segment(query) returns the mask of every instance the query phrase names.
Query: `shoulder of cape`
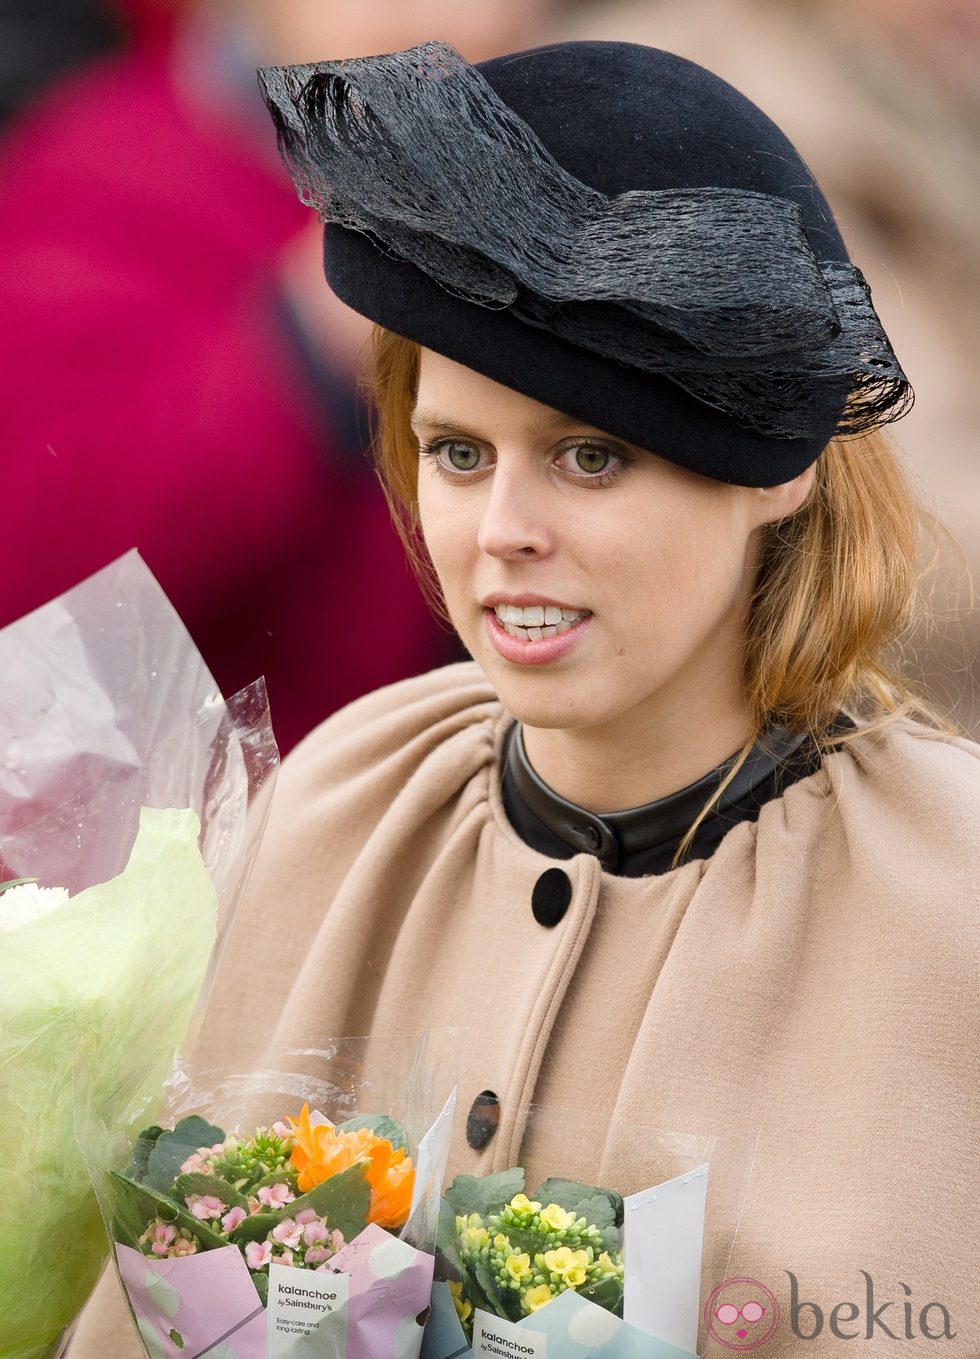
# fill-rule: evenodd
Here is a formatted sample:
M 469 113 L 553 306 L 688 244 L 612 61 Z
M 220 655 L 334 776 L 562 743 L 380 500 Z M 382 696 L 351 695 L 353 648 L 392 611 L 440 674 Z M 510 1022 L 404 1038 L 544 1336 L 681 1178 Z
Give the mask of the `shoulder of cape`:
M 485 675 L 473 661 L 446 666 L 369 693 L 334 714 L 314 730 L 284 761 L 276 800 L 302 807 L 317 801 L 373 788 L 375 796 L 391 795 L 426 767 L 450 770 L 458 787 L 491 758 L 495 731 L 504 711 Z
M 945 802 L 954 798 L 975 809 L 980 808 L 980 745 L 966 737 L 949 735 L 910 719 L 898 719 L 877 733 L 869 732 L 846 747 L 854 756 L 857 767 L 870 779 L 881 778 L 890 784 L 901 775 L 907 782 L 893 791 L 914 801 L 938 797 Z
M 980 878 L 980 745 L 965 737 L 951 736 L 912 720 L 900 718 L 877 733 L 864 734 L 845 747 L 843 753 L 827 762 L 831 784 L 843 797 L 852 814 L 868 815 L 867 827 L 921 860 L 932 859 L 948 873 Z

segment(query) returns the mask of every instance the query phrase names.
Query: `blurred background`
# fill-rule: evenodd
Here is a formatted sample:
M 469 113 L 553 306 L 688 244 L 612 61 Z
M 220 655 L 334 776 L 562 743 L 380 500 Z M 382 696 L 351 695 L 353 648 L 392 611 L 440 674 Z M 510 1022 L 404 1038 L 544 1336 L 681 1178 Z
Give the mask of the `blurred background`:
M 887 331 L 918 393 L 914 412 L 894 430 L 922 499 L 948 526 L 960 550 L 944 543 L 936 579 L 936 625 L 915 640 L 914 657 L 939 705 L 980 735 L 980 618 L 970 607 L 967 568 L 980 580 L 980 386 L 973 367 L 980 345 L 980 5 L 968 0 L 621 0 L 148 0 L 0 0 L 0 428 L 5 508 L 0 566 L 0 627 L 136 545 L 164 586 L 227 694 L 265 673 L 284 750 L 339 705 L 369 689 L 457 657 L 455 641 L 431 619 L 405 563 L 365 453 L 368 430 L 354 375 L 367 326 L 328 293 L 320 265 L 320 227 L 295 197 L 255 82 L 255 66 L 369 54 L 443 37 L 473 60 L 567 36 L 645 41 L 697 60 L 733 83 L 777 120 L 803 154 L 832 202 L 856 263 L 866 272 Z

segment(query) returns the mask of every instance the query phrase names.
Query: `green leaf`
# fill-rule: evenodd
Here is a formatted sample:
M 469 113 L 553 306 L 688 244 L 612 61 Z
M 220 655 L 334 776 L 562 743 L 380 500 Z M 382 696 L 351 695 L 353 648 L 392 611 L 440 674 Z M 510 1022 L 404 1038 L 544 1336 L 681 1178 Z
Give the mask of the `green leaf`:
M 110 1172 L 107 1180 L 111 1205 L 112 1233 L 114 1239 L 139 1250 L 139 1238 L 154 1219 L 158 1218 L 190 1232 L 197 1240 L 202 1249 L 215 1249 L 227 1244 L 226 1239 L 170 1198 L 157 1192 L 145 1184 L 139 1184 L 118 1173 Z
M 494 1298 L 488 1295 L 480 1283 L 474 1272 L 469 1266 L 462 1268 L 461 1275 L 464 1294 L 475 1308 L 479 1308 L 493 1315 L 499 1315 Z
M 324 1181 L 306 1194 L 287 1205 L 283 1216 L 293 1216 L 302 1209 L 311 1208 L 326 1221 L 331 1230 L 339 1230 L 347 1243 L 357 1236 L 367 1223 L 371 1199 L 371 1190 L 366 1178 L 366 1168 L 363 1163 L 358 1163 Z
M 235 1207 L 248 1208 L 247 1199 L 235 1187 L 219 1177 L 197 1172 L 192 1172 L 187 1174 L 179 1175 L 175 1181 L 171 1192 L 173 1196 L 183 1202 L 191 1195 L 209 1195 L 217 1198 L 229 1208 Z
M 409 1150 L 409 1139 L 404 1127 L 395 1119 L 387 1115 L 358 1115 L 337 1126 L 339 1131 L 347 1132 L 366 1129 L 378 1137 L 389 1141 L 395 1149 L 401 1148 L 407 1154 Z
M 264 1240 L 268 1233 L 290 1214 L 284 1211 L 257 1213 L 245 1218 L 230 1235 L 229 1240 L 236 1245 L 243 1246 L 252 1241 L 259 1241 Z
M 255 1195 L 258 1189 L 276 1184 L 286 1184 L 293 1193 L 296 1189 L 297 1173 L 289 1167 L 284 1167 L 278 1170 L 273 1171 L 260 1179 L 249 1183 L 248 1188 L 249 1195 Z
M 371 1207 L 371 1187 L 364 1176 L 364 1166 L 355 1165 L 326 1181 L 274 1211 L 257 1212 L 239 1223 L 228 1239 L 238 1246 L 245 1246 L 250 1241 L 263 1241 L 273 1228 L 307 1208 L 311 1208 L 334 1231 L 339 1231 L 345 1241 L 352 1241 L 366 1225 L 368 1212 Z
M 185 1346 L 185 1342 L 182 1335 L 175 1329 L 171 1329 L 169 1333 L 169 1338 L 179 1350 L 183 1350 Z
M 621 1227 L 623 1223 L 624 1209 L 622 1196 L 614 1191 L 573 1181 L 556 1178 L 545 1180 L 536 1192 L 535 1198 L 546 1205 L 553 1202 L 567 1211 L 573 1211 L 578 1215 L 586 1217 L 587 1221 L 600 1228 L 612 1225 Z M 605 1200 L 605 1207 L 598 1201 Z
M 525 1190 L 525 1178 L 523 1168 L 517 1167 L 490 1175 L 479 1177 L 467 1175 L 457 1176 L 446 1190 L 444 1197 L 450 1204 L 455 1214 L 465 1216 L 476 1213 L 485 1218 L 490 1212 L 499 1210 L 517 1194 Z
M 179 1174 L 181 1165 L 200 1147 L 213 1145 L 224 1141 L 225 1134 L 223 1130 L 195 1115 L 181 1120 L 172 1131 L 165 1131 L 158 1136 L 150 1152 L 144 1183 L 162 1192 L 170 1188 Z
M 164 1130 L 158 1126 L 154 1125 L 142 1131 L 134 1142 L 131 1151 L 130 1161 L 125 1173 L 128 1178 L 141 1183 L 144 1179 L 147 1172 L 149 1157 L 156 1141 Z
M 200 1146 L 210 1147 L 225 1141 L 226 1135 L 224 1130 L 197 1115 L 192 1115 L 184 1118 L 177 1123 L 173 1131 L 174 1136 L 185 1143 L 193 1146 L 195 1150 Z
M 293 1218 L 299 1212 L 310 1208 L 326 1221 L 331 1230 L 339 1230 L 347 1243 L 357 1236 L 366 1224 L 370 1207 L 371 1191 L 365 1177 L 363 1165 L 357 1164 L 323 1182 L 312 1190 L 286 1204 L 280 1209 L 259 1213 L 246 1218 L 230 1235 L 230 1240 L 237 1245 L 243 1245 L 250 1241 L 263 1240 L 272 1229 L 288 1218 Z
M 440 1202 L 439 1220 L 437 1230 L 437 1250 L 442 1259 L 449 1268 L 447 1272 L 457 1275 L 464 1274 L 464 1267 L 458 1251 L 458 1239 L 455 1226 L 456 1212 L 445 1196 Z
M 486 1258 L 481 1254 L 467 1271 L 472 1281 L 476 1283 L 487 1300 L 489 1305 L 485 1310 L 496 1316 L 516 1321 L 521 1318 L 520 1294 L 515 1290 L 501 1288 Z
M 617 1316 L 622 1317 L 623 1303 L 623 1281 L 615 1276 L 611 1276 L 579 1290 L 580 1296 L 591 1301 Z
M 251 1272 L 251 1278 L 261 1302 L 264 1307 L 267 1307 L 268 1303 L 269 1277 L 267 1272 L 263 1271 Z
M 602 1195 L 597 1195 L 572 1205 L 576 1215 L 584 1217 L 586 1221 L 604 1231 L 608 1228 L 618 1231 L 615 1225 L 615 1210 L 609 1199 Z

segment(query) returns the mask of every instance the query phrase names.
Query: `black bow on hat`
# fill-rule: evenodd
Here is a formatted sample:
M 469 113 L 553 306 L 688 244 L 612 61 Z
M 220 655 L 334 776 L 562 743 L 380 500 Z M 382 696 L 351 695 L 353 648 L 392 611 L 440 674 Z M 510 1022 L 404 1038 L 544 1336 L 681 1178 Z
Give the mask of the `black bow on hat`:
M 755 486 L 786 481 L 811 463 L 832 435 L 859 433 L 902 415 L 912 392 L 880 325 L 866 283 L 850 262 L 826 201 L 791 144 L 762 112 L 713 74 L 670 53 L 627 43 L 568 43 L 470 65 L 449 45 L 431 42 L 403 53 L 260 71 L 261 90 L 277 124 L 280 149 L 302 196 L 325 220 L 325 267 L 331 286 L 344 301 L 373 320 L 557 409 L 713 478 Z

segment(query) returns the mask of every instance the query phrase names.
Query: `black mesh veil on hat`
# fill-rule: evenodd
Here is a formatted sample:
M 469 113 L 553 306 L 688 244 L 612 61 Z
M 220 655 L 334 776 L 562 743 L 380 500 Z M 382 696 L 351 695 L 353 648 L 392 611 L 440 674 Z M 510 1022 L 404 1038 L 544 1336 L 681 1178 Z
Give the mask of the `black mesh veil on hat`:
M 828 205 L 801 158 L 777 127 L 753 104 L 708 71 L 671 53 L 628 43 L 568 42 L 469 65 L 451 46 L 437 42 L 382 56 L 263 70 L 259 81 L 277 126 L 280 150 L 302 196 L 326 222 L 324 256 L 328 281 L 341 299 L 373 321 L 557 409 L 714 479 L 760 487 L 788 480 L 810 465 L 832 436 L 861 433 L 905 414 L 912 392 L 875 314 L 866 282 L 850 261 Z

